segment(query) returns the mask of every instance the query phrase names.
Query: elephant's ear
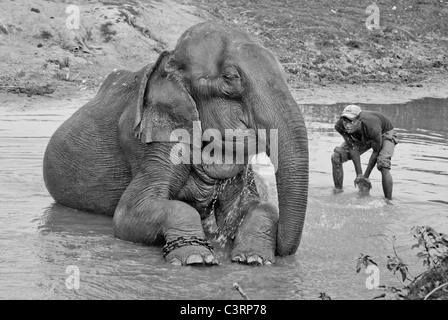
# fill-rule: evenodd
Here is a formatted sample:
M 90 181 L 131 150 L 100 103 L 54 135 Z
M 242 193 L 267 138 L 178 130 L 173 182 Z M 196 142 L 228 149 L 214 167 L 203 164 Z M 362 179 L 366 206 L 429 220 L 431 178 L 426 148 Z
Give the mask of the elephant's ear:
M 198 111 L 194 101 L 185 88 L 180 77 L 173 75 L 166 71 L 166 65 L 170 58 L 171 52 L 163 52 L 153 66 L 146 69 L 141 79 L 138 95 L 137 108 L 134 127 L 135 134 L 141 142 L 145 143 L 156 142 L 172 142 L 171 135 L 174 130 L 181 129 L 186 130 L 190 136 L 189 143 L 201 143 L 201 139 L 193 139 L 193 132 L 202 134 Z

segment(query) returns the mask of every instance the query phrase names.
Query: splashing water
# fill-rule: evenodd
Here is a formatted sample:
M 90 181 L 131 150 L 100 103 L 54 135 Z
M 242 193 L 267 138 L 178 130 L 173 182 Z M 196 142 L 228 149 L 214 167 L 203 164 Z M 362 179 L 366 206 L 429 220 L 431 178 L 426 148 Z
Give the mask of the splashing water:
M 244 220 L 243 212 L 241 212 L 244 205 L 244 199 L 250 193 L 250 188 L 254 182 L 253 172 L 249 166 L 246 166 L 243 172 L 243 176 L 241 177 L 243 184 L 242 190 L 234 201 L 232 207 L 225 213 L 225 217 L 221 218 L 222 222 L 219 226 L 216 222 L 216 215 L 215 206 L 218 199 L 228 188 L 239 187 L 232 184 L 239 183 L 240 175 L 223 180 L 217 181 L 214 195 L 213 196 L 211 204 L 210 213 L 207 219 L 203 223 L 204 228 L 211 234 L 214 235 L 212 240 L 216 241 L 223 249 L 227 245 L 229 240 L 233 238 L 237 229 L 241 225 Z
M 120 240 L 114 237 L 111 218 L 73 210 L 56 204 L 47 191 L 42 179 L 42 158 L 49 138 L 56 128 L 76 110 L 57 108 L 0 113 L 0 221 L 0 242 L 4 247 L 0 261 L 0 299 L 194 299 L 241 299 L 239 293 L 231 287 L 237 281 L 251 299 L 317 299 L 320 292 L 325 292 L 333 299 L 370 299 L 378 295 L 377 291 L 367 289 L 365 285 L 368 274 L 355 273 L 356 257 L 362 252 L 370 255 L 380 264 L 381 274 L 380 285 L 397 285 L 397 279 L 387 271 L 385 257 L 393 253 L 390 241 L 390 235 L 397 235 L 397 253 L 412 267 L 421 264 L 411 246 L 415 243 L 410 231 L 414 225 L 437 226 L 437 231 L 447 233 L 448 227 L 446 208 L 448 149 L 447 141 L 448 101 L 434 103 L 425 101 L 415 105 L 381 106 L 383 112 L 393 119 L 402 136 L 393 159 L 394 195 L 393 206 L 384 202 L 381 187 L 381 175 L 373 170 L 371 177 L 373 186 L 369 197 L 360 198 L 351 182 L 355 175 L 353 166 L 347 165 L 345 190 L 342 194 L 333 195 L 330 157 L 333 148 L 341 143 L 341 137 L 334 132 L 332 115 L 339 115 L 343 106 L 318 106 L 304 109 L 304 116 L 314 119 L 307 128 L 310 142 L 310 181 L 308 206 L 302 240 L 297 253 L 287 257 L 278 257 L 274 266 L 255 268 L 233 263 L 227 257 L 227 250 L 216 246 L 215 252 L 221 264 L 213 268 L 176 267 L 166 263 L 162 256 L 161 247 L 141 245 Z M 76 265 L 80 271 L 80 290 L 66 288 L 67 266 Z M 269 199 L 274 205 L 276 200 L 275 175 L 262 174 L 269 186 Z M 216 192 L 231 189 L 232 178 L 216 186 Z M 239 203 L 229 211 L 229 222 L 238 215 Z M 214 215 L 204 221 L 218 231 Z M 213 211 L 217 210 L 218 198 L 215 193 L 211 207 Z

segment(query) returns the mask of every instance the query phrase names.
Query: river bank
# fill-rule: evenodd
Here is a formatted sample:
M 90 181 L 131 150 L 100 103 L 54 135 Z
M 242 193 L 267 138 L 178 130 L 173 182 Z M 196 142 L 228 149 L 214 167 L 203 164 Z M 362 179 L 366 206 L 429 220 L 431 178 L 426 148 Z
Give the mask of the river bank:
M 298 105 L 307 104 L 325 105 L 339 103 L 376 103 L 380 104 L 405 103 L 410 101 L 429 97 L 434 98 L 448 98 L 448 77 L 440 76 L 411 86 L 392 83 L 350 85 L 350 84 L 309 85 L 298 88 L 291 87 L 291 91 Z M 52 95 L 35 95 L 29 96 L 25 94 L 13 94 L 4 92 L 0 92 L 0 111 L 11 111 L 15 112 L 19 111 L 58 108 L 76 108 L 80 107 L 94 97 L 98 88 L 91 88 L 87 89 L 74 86 L 66 86 L 55 91 Z

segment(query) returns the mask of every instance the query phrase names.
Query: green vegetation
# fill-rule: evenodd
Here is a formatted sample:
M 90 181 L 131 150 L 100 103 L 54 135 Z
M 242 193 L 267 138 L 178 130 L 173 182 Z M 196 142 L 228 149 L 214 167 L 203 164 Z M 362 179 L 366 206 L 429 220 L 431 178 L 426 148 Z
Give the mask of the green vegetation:
M 253 0 L 249 1 L 237 0 L 222 1 L 218 0 L 191 0 L 193 4 L 207 11 L 217 19 L 235 22 L 258 38 L 278 56 L 285 69 L 289 74 L 292 83 L 300 84 L 313 82 L 318 84 L 333 83 L 374 83 L 382 82 L 409 83 L 426 79 L 435 74 L 446 73 L 448 69 L 448 1 L 432 0 L 421 1 L 397 0 L 387 0 L 375 1 L 379 11 L 379 30 L 369 30 L 366 26 L 366 21 L 371 13 L 367 9 L 373 1 L 343 0 L 339 1 L 325 0 L 306 0 L 302 1 L 282 0 Z
M 113 24 L 112 22 L 108 21 L 100 26 L 101 35 L 105 38 L 105 42 L 108 42 L 112 40 L 113 38 L 117 33 L 116 31 L 110 29 L 110 28 Z
M 412 275 L 408 266 L 397 254 L 393 245 L 394 256 L 387 256 L 387 269 L 398 277 L 399 281 L 402 283 L 402 287 L 398 288 L 394 286 L 386 286 L 382 285 L 378 287 L 383 293 L 373 299 L 408 300 L 448 300 L 448 235 L 436 232 L 434 229 L 428 226 L 417 226 L 412 229 L 413 236 L 418 242 L 411 247 L 419 249 L 417 257 L 423 261 L 423 265 L 426 269 L 425 271 L 416 276 Z M 369 256 L 361 253 L 357 260 L 356 272 L 360 272 L 363 267 L 367 268 L 371 264 L 378 266 Z

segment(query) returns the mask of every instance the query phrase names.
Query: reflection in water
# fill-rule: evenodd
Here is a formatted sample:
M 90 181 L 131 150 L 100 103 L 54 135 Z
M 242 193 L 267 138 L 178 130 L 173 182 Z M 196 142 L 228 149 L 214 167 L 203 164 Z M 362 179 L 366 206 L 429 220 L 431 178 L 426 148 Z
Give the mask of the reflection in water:
M 41 234 L 46 235 L 57 232 L 69 235 L 89 235 L 93 233 L 93 229 L 96 236 L 111 236 L 112 217 L 108 216 L 94 214 L 80 211 L 63 206 L 56 203 L 51 203 L 43 212 L 42 216 L 38 219 L 39 224 L 38 229 Z
M 442 203 L 447 192 L 448 158 L 448 99 L 441 99 L 428 98 L 401 104 L 376 105 L 370 104 L 359 104 L 362 109 L 381 112 L 391 119 L 395 126 L 399 137 L 399 143 L 396 148 L 392 161 L 392 172 L 394 179 L 394 189 L 402 190 L 408 194 L 414 194 L 420 200 Z M 334 124 L 339 118 L 345 106 L 351 103 L 340 103 L 332 105 L 305 105 L 301 106 L 308 124 L 309 139 L 313 141 L 310 152 L 315 155 L 320 155 L 315 161 L 319 171 L 325 174 L 330 174 L 328 154 L 336 146 L 341 144 L 344 139 L 334 130 Z M 362 158 L 364 168 L 369 156 L 365 154 Z M 343 168 L 352 169 L 350 164 L 345 164 Z M 331 146 L 323 146 L 331 141 Z M 412 183 L 412 191 L 404 187 L 410 187 Z
M 362 109 L 381 112 L 389 118 L 394 123 L 401 142 L 417 144 L 425 144 L 429 143 L 433 144 L 446 145 L 448 137 L 448 99 L 426 98 L 401 104 L 395 104 L 379 105 L 358 103 Z M 322 122 L 332 124 L 324 128 L 320 128 L 319 132 L 334 132 L 333 126 L 339 118 L 344 107 L 350 103 L 340 103 L 332 105 L 306 105 L 300 106 L 307 120 L 313 122 Z
M 446 138 L 448 133 L 448 99 L 424 98 L 426 99 L 416 100 L 407 103 L 399 104 L 391 104 L 383 105 L 356 103 L 362 109 L 381 112 L 393 122 L 396 128 L 413 133 L 420 133 L 424 130 L 437 132 Z M 311 121 L 320 122 L 335 123 L 338 119 L 344 108 L 348 103 L 340 103 L 332 105 L 305 105 L 301 107 L 305 115 L 309 117 Z
M 355 273 L 356 258 L 360 252 L 371 255 L 378 263 L 385 265 L 384 259 L 391 251 L 390 236 L 397 236 L 396 248 L 401 257 L 412 266 L 420 264 L 410 248 L 413 243 L 409 231 L 415 225 L 428 225 L 436 227 L 436 231 L 448 233 L 447 202 L 448 149 L 447 136 L 447 100 L 426 99 L 406 104 L 375 106 L 361 104 L 362 108 L 381 111 L 392 119 L 402 136 L 393 159 L 394 195 L 393 206 L 383 202 L 379 174 L 372 171 L 373 188 L 369 197 L 360 197 L 353 186 L 354 170 L 347 165 L 344 194 L 333 195 L 330 157 L 334 147 L 342 142 L 340 135 L 332 127 L 346 104 L 327 106 L 302 106 L 307 123 L 310 143 L 310 182 L 309 203 L 302 242 L 296 255 L 282 258 L 273 266 L 256 268 L 230 263 L 228 250 L 216 247 L 215 251 L 222 265 L 213 268 L 175 267 L 164 262 L 160 247 L 150 247 L 122 241 L 113 237 L 112 218 L 81 212 L 57 205 L 49 195 L 42 180 L 42 158 L 48 140 L 56 128 L 76 110 L 72 109 L 0 114 L 0 237 L 1 253 L 0 260 L 0 299 L 242 299 L 232 286 L 236 281 L 251 299 L 315 299 L 324 291 L 334 299 L 370 299 L 378 294 L 364 288 L 367 275 Z M 65 287 L 66 269 L 70 265 L 78 266 L 81 273 L 80 290 L 70 290 Z M 270 201 L 276 205 L 275 180 L 272 171 L 266 170 Z M 381 275 L 381 284 L 398 285 L 385 270 Z

